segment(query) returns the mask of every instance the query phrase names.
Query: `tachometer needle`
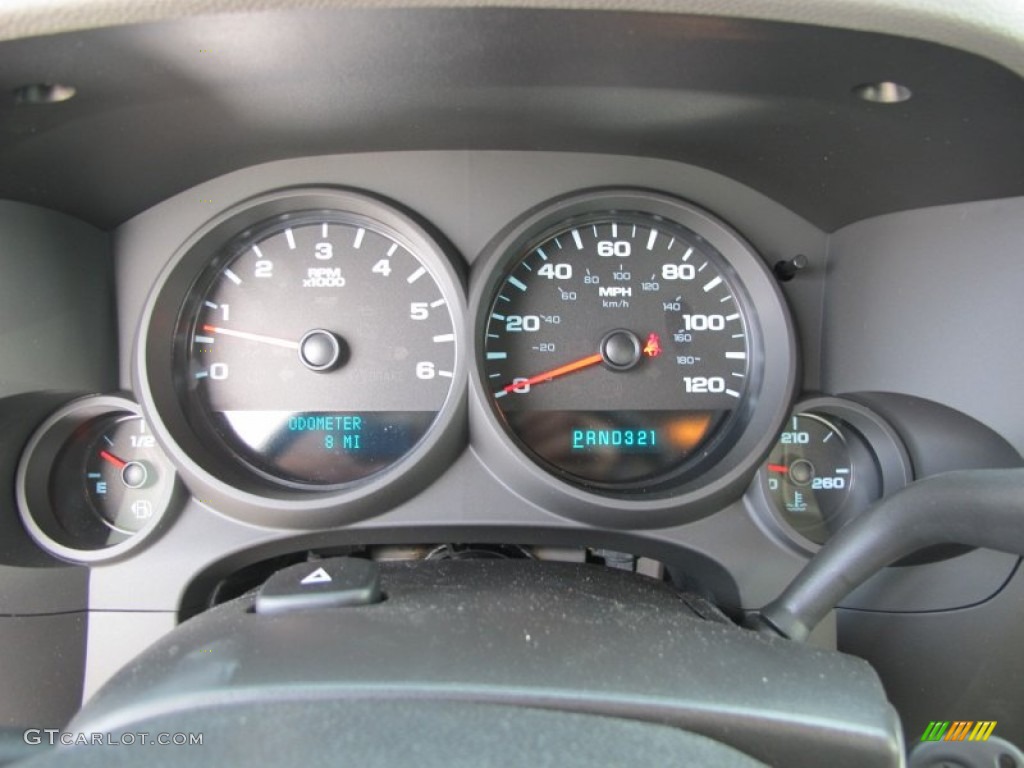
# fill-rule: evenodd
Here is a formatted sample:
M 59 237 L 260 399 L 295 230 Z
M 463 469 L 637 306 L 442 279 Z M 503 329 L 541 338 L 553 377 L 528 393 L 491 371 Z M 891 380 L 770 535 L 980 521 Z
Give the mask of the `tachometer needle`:
M 502 392 L 506 394 L 518 388 L 552 380 L 556 378 L 600 363 L 603 359 L 602 354 L 596 353 L 553 369 L 516 382 L 508 385 L 503 388 Z
M 101 450 L 99 454 L 101 458 L 113 465 L 118 469 L 123 469 L 128 463 L 105 450 Z
M 202 325 L 203 330 L 212 333 L 278 346 L 290 349 L 299 349 L 299 343 L 295 341 L 225 328 L 208 325 Z

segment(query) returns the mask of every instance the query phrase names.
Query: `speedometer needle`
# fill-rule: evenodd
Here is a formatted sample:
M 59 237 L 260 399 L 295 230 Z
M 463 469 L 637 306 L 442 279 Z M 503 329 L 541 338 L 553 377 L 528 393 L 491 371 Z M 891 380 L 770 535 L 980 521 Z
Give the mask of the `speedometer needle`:
M 242 331 L 208 325 L 203 325 L 202 329 L 208 332 L 282 347 L 290 349 L 299 349 L 299 342 Z
M 603 361 L 602 353 L 596 353 L 556 368 L 513 383 L 505 386 L 502 391 L 506 394 L 518 388 L 527 387 L 543 382 L 550 381 L 556 378 L 597 364 Z

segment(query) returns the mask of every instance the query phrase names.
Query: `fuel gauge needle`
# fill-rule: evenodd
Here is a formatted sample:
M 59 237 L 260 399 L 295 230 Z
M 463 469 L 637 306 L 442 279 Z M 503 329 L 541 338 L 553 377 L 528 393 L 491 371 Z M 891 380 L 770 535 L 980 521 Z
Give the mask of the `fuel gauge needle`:
M 128 463 L 105 450 L 101 450 L 99 454 L 100 457 L 114 466 L 118 469 L 123 469 Z
M 248 340 L 296 350 L 300 347 L 298 342 L 264 335 L 209 325 L 203 325 L 202 328 L 206 332 Z

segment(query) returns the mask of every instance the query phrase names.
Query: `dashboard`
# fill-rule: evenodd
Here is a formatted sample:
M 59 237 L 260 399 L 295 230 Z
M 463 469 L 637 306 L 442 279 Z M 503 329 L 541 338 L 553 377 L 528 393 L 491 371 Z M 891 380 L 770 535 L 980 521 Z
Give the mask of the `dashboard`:
M 383 562 L 486 558 L 585 563 L 643 574 L 701 595 L 735 621 L 773 600 L 845 524 L 912 483 L 947 471 L 1021 467 L 1024 427 L 1015 387 L 1023 377 L 1020 250 L 1024 245 L 1024 61 L 1000 36 L 923 11 L 921 36 L 843 22 L 849 4 L 826 3 L 834 18 L 775 18 L 698 8 L 346 7 L 238 11 L 225 7 L 174 19 L 126 2 L 116 21 L 51 28 L 53 18 L 19 7 L 0 49 L 0 73 L 14 100 L 0 108 L 0 399 L 3 543 L 0 547 L 0 643 L 25 661 L 0 670 L 8 690 L 36 692 L 0 704 L 6 728 L 60 727 L 133 657 L 188 621 L 255 588 L 282 567 L 342 555 Z M 921 552 L 879 573 L 844 600 L 811 641 L 871 662 L 900 718 L 908 745 L 935 718 L 998 721 L 998 736 L 1024 745 L 1024 704 L 1017 686 L 1024 586 L 1018 554 L 946 545 Z

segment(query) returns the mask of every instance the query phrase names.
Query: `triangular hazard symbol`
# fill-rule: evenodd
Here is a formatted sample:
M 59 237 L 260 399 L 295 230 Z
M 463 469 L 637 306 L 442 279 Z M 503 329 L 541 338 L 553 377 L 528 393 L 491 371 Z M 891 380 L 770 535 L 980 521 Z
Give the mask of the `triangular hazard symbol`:
M 321 567 L 311 573 L 302 579 L 299 583 L 304 585 L 330 582 L 332 579 L 328 573 Z

